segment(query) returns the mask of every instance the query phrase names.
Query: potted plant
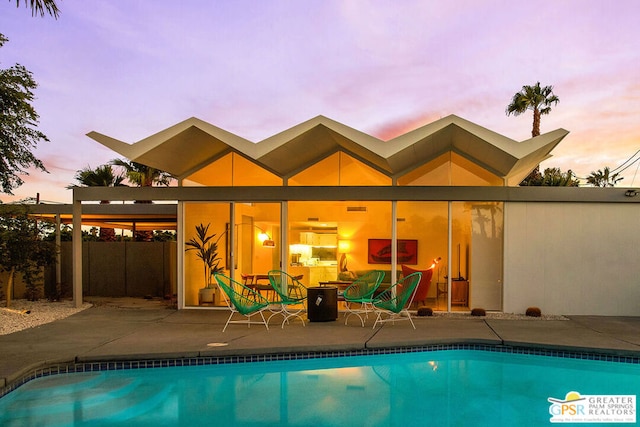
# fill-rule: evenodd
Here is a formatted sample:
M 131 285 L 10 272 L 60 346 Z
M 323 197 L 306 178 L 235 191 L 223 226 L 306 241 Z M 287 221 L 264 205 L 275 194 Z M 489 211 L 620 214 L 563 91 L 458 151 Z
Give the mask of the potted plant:
M 184 244 L 187 246 L 186 251 L 196 251 L 196 256 L 203 262 L 204 272 L 204 288 L 200 289 L 199 294 L 199 301 L 202 303 L 215 303 L 215 286 L 213 282 L 213 274 L 223 270 L 219 265 L 221 258 L 218 257 L 218 249 L 217 240 L 214 241 L 216 234 L 209 234 L 209 230 L 210 224 L 205 225 L 201 224 L 195 226 L 196 231 L 196 235 Z

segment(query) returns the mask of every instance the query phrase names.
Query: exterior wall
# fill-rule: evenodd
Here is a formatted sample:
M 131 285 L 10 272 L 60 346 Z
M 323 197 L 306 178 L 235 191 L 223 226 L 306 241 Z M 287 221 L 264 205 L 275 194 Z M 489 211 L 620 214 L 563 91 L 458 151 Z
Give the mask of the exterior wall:
M 83 242 L 83 291 L 85 295 L 118 297 L 129 296 L 139 297 L 149 295 L 159 297 L 175 294 L 177 285 L 176 264 L 176 242 Z M 62 290 L 71 288 L 65 284 L 72 282 L 72 247 L 71 242 L 62 242 Z
M 88 263 L 87 263 L 89 278 L 85 283 L 84 290 L 84 295 L 105 296 L 113 297 L 118 296 L 123 296 L 127 294 L 126 275 L 126 242 L 90 242 L 84 244 L 83 253 L 88 254 Z
M 640 316 L 640 206 L 636 204 L 608 203 L 523 203 L 505 203 L 504 302 L 504 312 L 523 313 L 529 306 L 537 306 L 546 314 L 625 316 Z
M 149 295 L 159 297 L 175 294 L 177 285 L 176 266 L 176 242 L 83 242 L 83 282 L 85 295 L 118 297 L 131 296 L 140 297 Z M 72 267 L 72 242 L 61 242 L 61 288 L 63 297 L 71 297 Z M 55 264 L 45 272 L 43 285 L 48 289 L 55 289 Z M 17 274 L 13 298 L 25 298 L 26 286 L 22 280 L 22 276 Z M 0 283 L 3 289 L 6 285 L 8 273 L 0 273 Z M 48 294 L 41 288 L 40 297 L 45 298 Z

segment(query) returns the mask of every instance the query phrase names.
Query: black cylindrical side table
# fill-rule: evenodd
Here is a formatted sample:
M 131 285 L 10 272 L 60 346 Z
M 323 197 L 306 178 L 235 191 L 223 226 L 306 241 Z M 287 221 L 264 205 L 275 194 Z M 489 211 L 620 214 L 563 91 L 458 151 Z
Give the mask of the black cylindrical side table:
M 337 287 L 333 286 L 322 286 L 320 287 L 309 287 L 307 291 L 307 316 L 309 321 L 312 322 L 335 321 L 338 317 L 337 298 Z

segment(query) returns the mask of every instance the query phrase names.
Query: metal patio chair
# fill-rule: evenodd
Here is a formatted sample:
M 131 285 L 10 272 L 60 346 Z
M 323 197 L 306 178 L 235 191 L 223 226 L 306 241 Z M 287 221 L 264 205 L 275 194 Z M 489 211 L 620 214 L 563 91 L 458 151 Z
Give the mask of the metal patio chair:
M 289 323 L 289 319 L 297 317 L 302 321 L 303 326 L 305 326 L 304 318 L 302 314 L 305 310 L 304 302 L 307 300 L 307 289 L 297 278 L 289 274 L 279 270 L 273 270 L 268 272 L 269 281 L 276 294 L 276 299 L 271 308 L 272 313 L 269 317 L 268 322 L 274 316 L 279 314 L 283 316 L 282 329 L 285 323 Z M 275 305 L 279 308 L 274 309 Z
M 268 323 L 265 319 L 263 311 L 269 308 L 270 302 L 257 292 L 247 287 L 225 275 L 215 272 L 214 277 L 218 284 L 223 291 L 223 296 L 227 305 L 231 311 L 231 313 L 223 329 L 223 333 L 230 323 L 234 323 L 247 324 L 249 328 L 251 324 L 264 324 L 268 331 Z M 244 320 L 231 320 L 236 312 L 246 317 Z M 252 321 L 251 317 L 258 314 L 263 321 Z
M 415 326 L 408 310 L 414 297 L 416 288 L 422 277 L 422 273 L 416 272 L 402 278 L 388 289 L 377 296 L 372 300 L 372 305 L 377 316 L 373 328 L 380 324 L 387 322 L 395 323 L 395 321 L 404 320 L 409 320 L 415 330 Z
M 375 294 L 385 276 L 385 272 L 378 270 L 372 270 L 359 277 L 350 285 L 345 289 L 342 295 L 345 303 L 345 326 L 350 316 L 355 315 L 359 318 L 363 327 L 365 323 L 364 319 L 368 317 L 368 312 L 373 311 L 372 302 Z

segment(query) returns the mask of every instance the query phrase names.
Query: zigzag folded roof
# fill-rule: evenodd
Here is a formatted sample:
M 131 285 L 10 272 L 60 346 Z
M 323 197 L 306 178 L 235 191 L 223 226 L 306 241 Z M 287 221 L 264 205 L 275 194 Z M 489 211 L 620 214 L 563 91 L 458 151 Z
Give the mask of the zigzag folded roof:
M 86 135 L 130 160 L 163 170 L 179 178 L 187 176 L 230 152 L 237 152 L 261 166 L 284 178 L 308 167 L 338 151 L 342 151 L 367 164 L 383 173 L 393 177 L 402 175 L 448 152 L 454 152 L 514 185 L 518 184 L 536 165 L 549 157 L 551 152 L 569 132 L 562 128 L 521 142 L 511 139 L 454 115 L 450 115 L 387 141 L 381 140 L 323 116 L 318 116 L 256 143 L 243 138 L 196 118 L 190 118 L 133 144 L 126 143 L 93 131 Z

